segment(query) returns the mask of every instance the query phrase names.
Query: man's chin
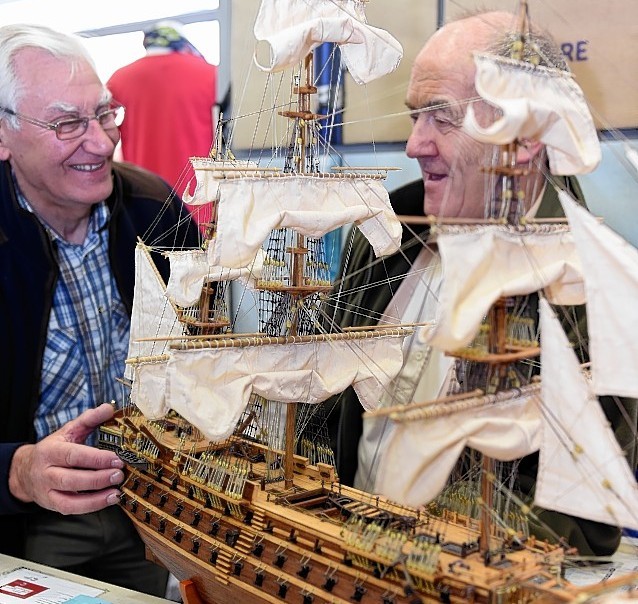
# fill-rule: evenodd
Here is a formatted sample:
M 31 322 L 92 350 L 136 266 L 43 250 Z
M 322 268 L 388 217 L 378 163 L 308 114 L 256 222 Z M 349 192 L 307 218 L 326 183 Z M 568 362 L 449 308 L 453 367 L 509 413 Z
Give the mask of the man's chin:
M 84 205 L 94 205 L 107 199 L 111 194 L 113 190 L 112 180 L 107 183 L 104 183 L 100 185 L 95 185 L 87 188 L 83 191 L 77 191 L 76 200 Z
M 426 198 L 424 201 L 424 212 L 426 216 L 444 217 L 448 217 L 453 216 L 452 208 L 444 207 L 446 205 L 440 200 Z

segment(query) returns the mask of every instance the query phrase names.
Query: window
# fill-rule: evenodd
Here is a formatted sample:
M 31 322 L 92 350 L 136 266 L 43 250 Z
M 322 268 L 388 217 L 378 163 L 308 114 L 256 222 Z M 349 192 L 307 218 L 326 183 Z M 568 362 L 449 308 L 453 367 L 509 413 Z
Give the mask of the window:
M 51 3 L 40 0 L 15 0 L 8 2 L 0 0 L 0 23 L 5 24 L 22 22 L 46 25 L 58 30 L 81 35 L 96 64 L 98 75 L 105 82 L 115 70 L 143 56 L 145 52 L 142 43 L 144 29 L 159 19 L 172 19 L 182 23 L 187 37 L 210 63 L 221 66 L 218 75 L 218 99 L 223 99 L 230 87 L 229 72 L 230 0 L 180 0 L 179 4 L 172 0 L 139 0 L 135 3 L 128 0 L 113 0 L 103 9 L 89 10 L 86 3 L 79 0 L 61 0 Z

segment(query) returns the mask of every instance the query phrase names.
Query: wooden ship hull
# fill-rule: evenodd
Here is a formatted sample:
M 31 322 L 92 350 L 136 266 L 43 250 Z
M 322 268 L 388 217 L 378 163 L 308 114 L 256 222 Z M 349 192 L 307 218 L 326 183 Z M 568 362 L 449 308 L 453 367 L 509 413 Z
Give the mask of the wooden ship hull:
M 191 581 L 202 601 L 213 604 L 278 602 L 323 603 L 376 602 L 380 603 L 457 602 L 495 603 L 572 601 L 582 591 L 561 579 L 563 548 L 532 540 L 523 543 L 511 534 L 494 535 L 489 557 L 479 552 L 479 522 L 458 514 L 438 514 L 433 510 L 415 510 L 339 484 L 331 465 L 310 466 L 304 458 L 296 456 L 293 488 L 285 489 L 282 482 L 265 483 L 263 447 L 235 437 L 222 459 L 227 471 L 211 480 L 210 459 L 215 455 L 208 442 L 192 440 L 168 420 L 149 422 L 138 415 L 126 417 L 120 413 L 115 422 L 102 428 L 100 445 L 120 450 L 127 464 L 127 476 L 122 488 L 121 504 L 149 549 L 149 557 L 164 565 L 180 581 Z

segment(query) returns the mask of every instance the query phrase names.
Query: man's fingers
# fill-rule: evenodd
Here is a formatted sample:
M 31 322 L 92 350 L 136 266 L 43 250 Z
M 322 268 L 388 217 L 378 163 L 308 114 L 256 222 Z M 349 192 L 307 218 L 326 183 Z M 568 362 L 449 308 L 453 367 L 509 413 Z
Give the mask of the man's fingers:
M 65 463 L 61 464 L 72 468 L 80 468 L 100 470 L 111 468 L 123 468 L 124 464 L 114 451 L 103 450 L 83 445 L 71 445 L 65 457 Z
M 41 478 L 45 491 L 72 492 L 99 491 L 105 489 L 111 488 L 120 484 L 124 479 L 124 475 L 122 471 L 118 469 L 92 470 L 86 470 L 70 468 L 63 468 L 54 466 L 47 469 L 45 473 Z
M 123 463 L 113 451 L 102 450 L 84 445 L 86 438 L 98 426 L 112 417 L 114 411 L 111 405 L 105 404 L 87 411 L 35 445 L 24 445 L 15 450 L 9 473 L 9 488 L 12 494 L 21 501 L 34 502 L 45 508 L 56 510 L 64 514 L 74 514 L 95 511 L 117 502 L 118 491 L 115 487 L 124 480 Z
M 117 489 L 112 488 L 96 492 L 82 493 L 76 493 L 52 491 L 48 500 L 49 505 L 43 506 L 57 511 L 63 514 L 81 514 L 93 512 L 118 503 L 119 499 L 120 493 Z
M 96 448 L 85 445 L 62 441 L 47 441 L 43 440 L 37 445 L 39 448 L 39 457 L 46 465 L 57 466 L 64 468 L 76 468 L 100 470 L 111 468 L 122 468 L 124 464 L 115 452 Z

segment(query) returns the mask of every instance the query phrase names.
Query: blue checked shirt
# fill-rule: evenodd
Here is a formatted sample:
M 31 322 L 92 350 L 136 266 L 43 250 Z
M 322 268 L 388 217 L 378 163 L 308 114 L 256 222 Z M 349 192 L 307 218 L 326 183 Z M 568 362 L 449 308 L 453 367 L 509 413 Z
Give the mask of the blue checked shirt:
M 115 379 L 123 375 L 128 346 L 130 323 L 126 310 L 120 298 L 110 267 L 108 256 L 108 223 L 110 214 L 106 203 L 102 202 L 94 207 L 90 219 L 87 236 L 83 244 L 72 244 L 66 241 L 40 218 L 57 250 L 60 273 L 55 289 L 44 354 L 41 380 L 40 403 L 36 413 L 34 424 L 38 441 L 86 410 L 102 403 L 122 399 L 122 387 Z M 19 202 L 26 209 L 33 212 L 27 200 L 19 193 Z M 90 438 L 86 444 L 94 444 L 94 438 Z

